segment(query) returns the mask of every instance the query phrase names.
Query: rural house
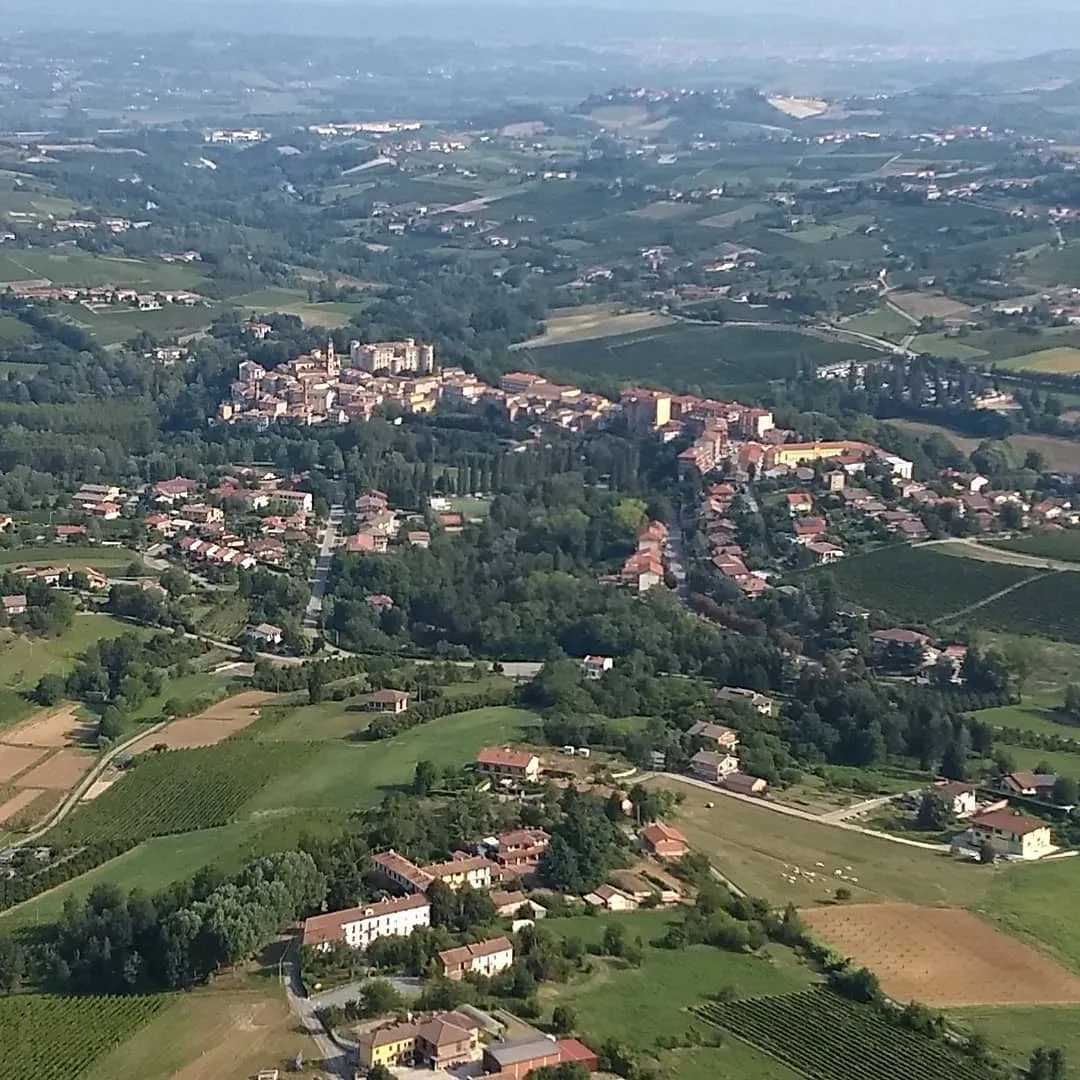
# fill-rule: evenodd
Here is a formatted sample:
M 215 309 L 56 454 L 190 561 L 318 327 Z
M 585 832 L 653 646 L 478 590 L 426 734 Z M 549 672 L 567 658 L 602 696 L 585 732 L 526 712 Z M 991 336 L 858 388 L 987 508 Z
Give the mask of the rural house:
M 603 884 L 583 897 L 586 903 L 596 908 L 601 908 L 613 912 L 623 912 L 637 910 L 638 904 L 632 895 L 610 884 Z
M 582 662 L 582 670 L 585 677 L 591 680 L 599 680 L 605 672 L 610 671 L 613 667 L 613 658 L 604 656 L 586 656 Z
M 1011 810 L 999 810 L 980 815 L 972 819 L 970 833 L 973 847 L 979 848 L 987 842 L 998 855 L 1029 860 L 1038 859 L 1054 850 L 1050 826 L 1041 820 Z
M 12 617 L 22 615 L 26 613 L 28 609 L 27 599 L 25 595 L 9 595 L 2 597 L 2 602 L 5 615 Z
M 693 756 L 690 763 L 691 772 L 695 776 L 714 784 L 720 783 L 728 776 L 738 771 L 739 761 L 737 757 L 728 753 L 702 750 Z
M 276 647 L 282 644 L 284 632 L 281 628 L 271 624 L 263 623 L 248 628 L 246 636 L 255 646 Z
M 485 748 L 478 753 L 475 760 L 475 766 L 478 772 L 499 780 L 506 779 L 518 781 L 536 782 L 539 778 L 541 770 L 540 759 L 534 754 L 523 751 L 517 751 L 506 748 Z
M 689 845 L 684 835 L 679 830 L 658 822 L 649 825 L 641 831 L 640 838 L 645 849 L 656 856 L 663 858 L 680 858 L 688 853 Z
M 974 785 L 952 780 L 937 783 L 927 794 L 938 794 L 943 798 L 951 813 L 958 817 L 968 817 L 975 813 L 978 808 L 977 790 Z
M 478 1048 L 479 1030 L 475 1023 L 459 1013 L 455 1012 L 437 1017 L 420 1026 L 416 1035 L 416 1061 L 424 1066 L 436 1071 L 444 1070 L 470 1061 Z
M 774 708 L 774 700 L 768 696 L 746 688 L 725 686 L 715 691 L 715 695 L 719 700 L 723 701 L 748 705 L 761 715 L 771 715 Z
M 411 1064 L 415 1056 L 417 1027 L 416 1023 L 394 1023 L 364 1034 L 358 1041 L 359 1063 L 368 1071 L 376 1066 L 391 1067 Z
M 418 927 L 430 925 L 430 905 L 426 897 L 409 895 L 385 900 L 365 906 L 311 917 L 304 922 L 302 944 L 325 951 L 335 942 L 357 949 L 365 948 L 373 941 L 384 936 L 408 936 Z
M 462 946 L 440 952 L 438 956 L 442 974 L 448 979 L 459 981 L 467 974 L 475 974 L 490 978 L 512 966 L 514 959 L 514 949 L 508 938 L 502 936 L 481 942 Z
M 363 702 L 366 710 L 397 715 L 406 712 L 409 706 L 410 696 L 408 692 L 392 689 L 381 689 L 365 696 Z
M 703 738 L 716 745 L 716 749 L 736 754 L 739 741 L 737 732 L 729 727 L 700 720 L 689 729 L 689 735 Z
M 488 1045 L 483 1051 L 483 1067 L 485 1072 L 497 1074 L 500 1080 L 521 1080 L 536 1070 L 558 1065 L 562 1059 L 558 1043 L 549 1037 L 537 1035 L 532 1037 Z
M 724 777 L 721 782 L 724 788 L 737 794 L 757 796 L 764 795 L 768 785 L 765 779 L 740 772 L 734 772 Z
M 1052 797 L 1054 788 L 1057 778 L 1055 774 L 1042 774 L 1029 771 L 1020 771 L 1006 775 L 1002 781 L 1002 788 L 1010 794 L 1048 800 Z

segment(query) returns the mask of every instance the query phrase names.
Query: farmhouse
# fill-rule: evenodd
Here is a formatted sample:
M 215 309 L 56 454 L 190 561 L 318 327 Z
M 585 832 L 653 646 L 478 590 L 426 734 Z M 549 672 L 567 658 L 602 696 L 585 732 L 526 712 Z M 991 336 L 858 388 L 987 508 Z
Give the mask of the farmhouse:
M 263 623 L 248 628 L 246 635 L 255 645 L 280 647 L 283 639 L 283 629 L 268 623 Z
M 438 957 L 442 973 L 445 977 L 458 982 L 467 974 L 476 974 L 489 978 L 511 967 L 515 958 L 512 943 L 503 936 L 439 952 Z
M 614 912 L 622 912 L 636 910 L 639 905 L 632 895 L 610 884 L 603 884 L 584 896 L 585 902 L 596 908 L 601 908 Z
M 739 687 L 730 687 L 726 686 L 715 691 L 715 695 L 719 700 L 749 705 L 761 715 L 771 715 L 774 708 L 774 702 L 772 698 L 752 690 Z
M 732 754 L 736 753 L 739 741 L 737 732 L 726 726 L 703 721 L 698 721 L 689 730 L 689 735 L 700 737 L 707 740 L 711 743 L 715 743 L 717 749 L 726 751 Z
M 494 856 L 500 867 L 505 869 L 526 870 L 533 868 L 538 864 L 550 841 L 550 836 L 545 830 L 538 828 L 523 828 L 502 833 L 495 837 Z
M 938 783 L 926 794 L 938 794 L 943 798 L 952 814 L 958 817 L 967 817 L 975 813 L 978 808 L 977 790 L 975 786 L 961 782 L 951 780 Z
M 1010 810 L 998 810 L 975 817 L 971 823 L 971 835 L 974 846 L 978 847 L 987 842 L 997 854 L 1026 860 L 1037 859 L 1053 851 L 1051 828 L 1043 821 Z
M 0 598 L 0 602 L 2 602 L 4 613 L 9 617 L 18 616 L 26 613 L 28 606 L 26 595 L 9 595 Z
M 382 689 L 366 695 L 363 702 L 366 709 L 377 712 L 393 714 L 398 714 L 406 712 L 409 706 L 410 696 L 408 692 L 392 689 Z
M 540 759 L 534 754 L 523 751 L 517 751 L 506 748 L 485 748 L 478 753 L 475 760 L 475 765 L 478 772 L 499 779 L 535 782 L 539 779 L 541 768 Z
M 739 765 L 738 758 L 729 753 L 702 750 L 695 754 L 691 760 L 690 765 L 692 774 L 711 783 L 720 783 L 728 776 L 738 771 Z
M 767 789 L 767 780 L 740 772 L 734 772 L 724 777 L 721 782 L 724 788 L 737 794 L 757 796 L 764 795 Z
M 485 1072 L 498 1074 L 499 1080 L 521 1080 L 533 1071 L 560 1064 L 561 1055 L 558 1043 L 549 1037 L 536 1036 L 490 1045 L 485 1048 L 483 1054 L 483 1067 Z
M 1042 774 L 1029 771 L 1021 771 L 1006 775 L 1002 781 L 1002 789 L 1011 794 L 1043 799 L 1051 799 L 1057 777 L 1053 774 Z
M 418 927 L 430 925 L 430 905 L 425 897 L 412 895 L 380 901 L 374 904 L 312 917 L 304 922 L 302 944 L 326 951 L 333 943 L 342 943 L 361 950 L 378 938 L 389 936 L 408 936 Z
M 640 834 L 641 841 L 646 850 L 659 857 L 666 858 L 680 858 L 688 853 L 689 845 L 684 835 L 679 830 L 658 822 L 645 827 Z
M 411 1064 L 415 1055 L 417 1026 L 415 1023 L 395 1023 L 367 1033 L 358 1040 L 359 1061 L 364 1068 L 369 1070 L 377 1066 L 388 1067 Z
M 587 679 L 593 680 L 597 680 L 601 678 L 605 672 L 610 671 L 613 667 L 613 658 L 604 656 L 586 656 L 582 662 L 582 672 Z
M 422 873 L 427 874 L 433 881 L 437 880 L 442 882 L 454 891 L 467 886 L 474 889 L 489 889 L 493 881 L 502 878 L 501 869 L 498 865 L 480 856 L 469 856 L 457 851 L 453 858 L 447 862 L 427 865 L 420 868 Z
M 478 1046 L 479 1029 L 475 1023 L 455 1012 L 432 1019 L 418 1028 L 416 1036 L 416 1061 L 433 1070 L 440 1071 L 470 1061 Z
M 786 495 L 786 502 L 789 513 L 793 515 L 812 513 L 813 508 L 813 501 L 810 495 L 804 492 L 790 493 Z

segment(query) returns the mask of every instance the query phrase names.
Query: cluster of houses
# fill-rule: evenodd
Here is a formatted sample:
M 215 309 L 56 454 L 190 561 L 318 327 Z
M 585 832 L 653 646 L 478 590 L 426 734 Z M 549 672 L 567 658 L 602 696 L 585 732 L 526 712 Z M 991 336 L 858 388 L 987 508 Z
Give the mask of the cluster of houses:
M 696 778 L 740 795 L 761 796 L 767 792 L 767 781 L 744 772 L 740 765 L 738 733 L 730 727 L 700 720 L 689 729 L 689 734 L 704 745 L 690 759 L 689 772 Z M 717 698 L 726 703 L 743 705 L 764 716 L 772 715 L 775 705 L 773 699 L 756 691 L 739 687 L 723 687 L 716 691 Z
M 745 562 L 745 553 L 738 539 L 736 523 L 731 515 L 731 506 L 738 491 L 732 483 L 713 483 L 707 488 L 702 498 L 699 516 L 702 531 L 705 536 L 712 565 L 747 596 L 758 596 L 768 588 L 766 574 L 750 572 Z
M 80 303 L 92 308 L 123 305 L 142 311 L 159 310 L 168 305 L 177 305 L 191 307 L 208 302 L 203 297 L 193 292 L 182 290 L 156 290 L 152 292 L 141 292 L 137 289 L 117 286 L 57 286 L 46 280 L 29 280 L 7 283 L 4 289 L 20 299 L 42 302 L 50 301 Z
M 665 552 L 670 530 L 660 521 L 651 521 L 637 533 L 637 544 L 635 552 L 627 558 L 619 572 L 613 575 L 606 575 L 602 580 L 626 586 L 638 593 L 644 593 L 664 582 Z

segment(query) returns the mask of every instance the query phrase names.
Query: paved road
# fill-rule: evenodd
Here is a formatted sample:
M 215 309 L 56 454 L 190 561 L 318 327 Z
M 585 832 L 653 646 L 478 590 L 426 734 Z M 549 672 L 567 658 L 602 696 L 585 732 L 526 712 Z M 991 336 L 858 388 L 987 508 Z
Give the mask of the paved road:
M 310 583 L 312 592 L 306 611 L 304 623 L 304 628 L 314 630 L 319 628 L 323 607 L 323 603 L 334 552 L 338 538 L 338 532 L 344 517 L 344 507 L 340 505 L 331 506 L 329 519 L 323 534 L 320 550 Z
M 289 1007 L 299 1018 L 303 1027 L 311 1036 L 322 1056 L 322 1067 L 326 1072 L 343 1080 L 353 1080 L 355 1073 L 349 1054 L 327 1034 L 316 1014 L 317 1003 L 304 997 L 298 966 L 291 950 L 287 958 L 283 959 L 279 968 L 281 980 L 285 986 Z
M 912 840 L 867 828 L 845 821 L 838 821 L 759 797 L 749 796 L 726 790 L 696 778 L 680 774 L 662 773 L 659 776 L 669 780 L 675 780 L 699 788 L 712 794 L 738 800 L 788 816 L 826 826 L 859 833 L 905 846 L 937 852 L 947 852 L 951 851 L 950 845 Z
M 364 979 L 309 997 L 308 1002 L 313 1010 L 334 1006 L 342 1007 L 349 1001 L 357 998 Z M 395 976 L 387 979 L 404 998 L 411 999 L 418 997 L 422 990 L 422 980 L 415 977 Z
M 899 797 L 895 795 L 886 795 L 857 803 L 847 807 L 828 812 L 820 816 L 819 820 L 828 823 L 836 823 L 846 821 L 850 819 L 873 811 L 889 804 Z M 918 788 L 908 795 L 918 794 Z

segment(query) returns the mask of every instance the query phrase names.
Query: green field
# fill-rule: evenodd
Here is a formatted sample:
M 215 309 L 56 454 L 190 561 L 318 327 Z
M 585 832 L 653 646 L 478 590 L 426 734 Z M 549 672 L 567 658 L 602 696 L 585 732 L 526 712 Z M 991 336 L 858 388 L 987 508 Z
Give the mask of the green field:
M 978 1031 L 985 1035 L 993 1052 L 1017 1067 L 1026 1067 L 1034 1050 L 1041 1046 L 1062 1048 L 1070 1064 L 1080 1060 L 1080 1007 L 1041 1005 L 1036 1007 L 1005 1007 L 959 1008 L 949 1010 L 947 1014 L 951 1023 L 961 1032 Z
M 255 314 L 264 314 L 272 312 L 295 315 L 303 321 L 306 326 L 321 326 L 333 329 L 348 325 L 353 317 L 363 311 L 366 305 L 361 302 L 316 302 L 308 300 L 308 292 L 304 289 L 269 288 L 231 298 L 230 303 L 237 305 Z
M 386 791 L 408 784 L 418 760 L 429 759 L 442 766 L 467 764 L 485 746 L 526 740 L 537 732 L 537 716 L 529 711 L 506 707 L 491 707 L 443 717 L 408 730 L 392 739 L 369 742 L 337 738 L 313 745 L 302 770 L 291 770 L 279 776 L 260 791 L 247 808 L 252 812 L 284 810 L 347 810 L 376 803 Z M 273 726 L 256 725 L 254 738 L 264 743 L 278 740 L 275 730 L 280 727 L 283 738 L 293 744 L 297 739 L 326 737 L 319 733 L 335 729 L 336 722 L 320 706 L 283 717 Z M 367 723 L 366 715 L 354 712 L 352 730 L 361 730 Z
M 78 1080 L 86 1075 L 95 1063 L 124 1041 L 171 1002 L 169 996 L 143 997 L 85 997 L 69 998 L 40 995 L 0 996 L 0 1029 L 3 1033 L 3 1074 L 13 1080 Z
M 957 559 L 928 547 L 890 546 L 845 560 L 821 573 L 832 575 L 843 598 L 875 610 L 882 610 L 898 620 L 931 622 L 945 618 L 985 599 L 1000 591 L 1032 578 L 1038 571 L 1001 564 Z
M 992 602 L 972 614 L 970 622 L 976 626 L 1019 634 L 1039 635 L 1080 643 L 1080 573 L 1064 571 L 1039 577 L 1015 591 Z
M 1072 375 L 1080 373 L 1080 349 L 1069 346 L 1042 349 L 1010 358 L 998 365 L 1008 370 Z
M 1016 536 L 1009 539 L 992 541 L 993 547 L 1046 559 L 1067 562 L 1076 562 L 1080 568 L 1080 529 L 1060 532 L 1036 532 Z
M 945 358 L 964 360 L 975 360 L 988 355 L 985 350 L 958 338 L 948 336 L 943 333 L 918 335 L 914 340 L 911 347 L 915 351 L 919 353 L 927 353 Z
M 975 714 L 978 719 L 993 726 L 1046 735 L 1080 739 L 1080 726 L 1067 724 L 1058 719 L 1060 715 L 1053 706 L 1060 706 L 1063 697 L 1059 694 L 1032 698 L 1027 696 L 1022 704 L 982 710 Z M 1052 705 L 1040 704 L 1049 699 L 1054 701 Z
M 862 347 L 826 341 L 790 330 L 755 329 L 751 327 L 709 326 L 682 323 L 633 334 L 610 337 L 601 340 L 549 345 L 542 349 L 524 350 L 517 355 L 537 369 L 556 378 L 570 379 L 576 376 L 604 378 L 624 386 L 641 383 L 683 392 L 695 388 L 698 393 L 721 395 L 764 388 L 770 381 L 791 378 L 805 362 L 820 364 L 868 358 L 876 354 Z
M 119 259 L 66 249 L 62 252 L 39 249 L 30 249 L 0 253 L 0 282 L 36 279 L 47 279 L 58 285 L 84 286 L 119 285 L 148 289 L 171 289 L 197 291 L 204 279 L 200 272 L 188 265 L 167 263 L 157 260 Z
M 836 868 L 859 880 L 845 883 L 858 903 L 898 900 L 928 904 L 966 905 L 982 897 L 991 878 L 943 853 L 903 846 L 890 841 L 787 815 L 769 808 L 718 796 L 675 779 L 653 782 L 686 795 L 674 818 L 695 848 L 705 853 L 719 870 L 747 891 L 781 905 L 790 900 L 801 906 L 827 902 L 837 886 Z M 816 875 L 794 874 L 794 867 Z
M 44 673 L 66 674 L 73 665 L 75 658 L 103 637 L 118 637 L 132 628 L 108 616 L 95 613 L 84 613 L 76 615 L 72 628 L 55 638 L 42 638 L 18 635 L 8 637 L 0 636 L 0 685 L 15 690 L 27 690 L 33 688 Z
M 0 932 L 47 923 L 58 917 L 68 897 L 84 898 L 96 885 L 107 884 L 126 892 L 136 888 L 150 894 L 164 889 L 174 882 L 188 879 L 204 867 L 213 866 L 227 873 L 238 869 L 247 861 L 260 854 L 286 849 L 304 835 L 318 835 L 329 826 L 340 827 L 344 819 L 325 815 L 280 815 L 271 819 L 248 821 L 182 834 L 153 838 L 80 877 L 40 895 L 0 914 Z
M 587 944 L 599 944 L 607 925 L 620 925 L 630 940 L 640 937 L 645 948 L 642 966 L 633 969 L 615 961 L 595 960 L 593 971 L 564 985 L 546 985 L 540 993 L 544 1009 L 565 1003 L 576 1014 L 578 1029 L 599 1040 L 612 1039 L 641 1052 L 678 1064 L 677 1076 L 703 1075 L 706 1064 L 715 1076 L 788 1077 L 786 1072 L 768 1072 L 769 1061 L 757 1053 L 732 1053 L 728 1047 L 697 1051 L 699 1071 L 684 1071 L 681 1062 L 687 1051 L 662 1052 L 661 1041 L 693 1030 L 704 1036 L 708 1029 L 689 1012 L 710 995 L 732 986 L 741 994 L 779 994 L 797 991 L 810 985 L 814 976 L 786 950 L 769 947 L 762 956 L 739 955 L 702 945 L 676 951 L 653 947 L 649 941 L 661 937 L 672 917 L 668 912 L 636 912 L 622 915 L 546 920 L 545 928 L 564 937 L 577 937 Z
M 166 305 L 159 310 L 143 311 L 120 307 L 99 311 L 91 311 L 82 305 L 67 304 L 59 306 L 59 310 L 69 319 L 92 334 L 101 345 L 105 346 L 127 342 L 143 330 L 160 338 L 170 338 L 203 330 L 210 325 L 217 313 L 217 307 L 205 305 L 188 306 L 180 305 Z
M 912 331 L 914 324 L 890 308 L 879 308 L 843 321 L 840 325 L 845 329 L 894 340 L 900 340 Z
M 84 546 L 56 544 L 0 550 L 0 567 L 35 566 L 58 566 L 89 567 L 105 572 L 116 570 L 124 570 L 139 557 L 133 550 L 121 547 Z

